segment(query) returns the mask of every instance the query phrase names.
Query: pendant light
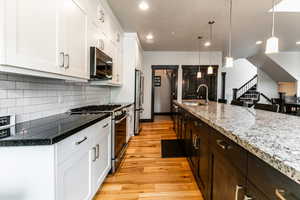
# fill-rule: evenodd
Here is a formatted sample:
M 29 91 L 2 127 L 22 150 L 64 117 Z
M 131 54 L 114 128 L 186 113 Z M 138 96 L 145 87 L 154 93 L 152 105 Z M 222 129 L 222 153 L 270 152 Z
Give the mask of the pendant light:
M 278 38 L 274 36 L 275 28 L 275 0 L 273 0 L 272 15 L 272 33 L 271 37 L 267 40 L 266 44 L 266 48 L 265 53 L 267 54 L 278 53 L 279 51 L 279 40 Z
M 199 43 L 199 66 L 197 74 L 197 78 L 200 79 L 198 78 L 202 78 L 201 67 L 200 68 L 201 64 L 201 41 L 202 37 L 200 36 L 198 37 Z
M 229 38 L 229 42 L 228 57 L 226 57 L 226 62 L 225 67 L 228 68 L 232 68 L 233 66 L 233 57 L 231 56 L 232 52 L 232 0 L 230 0 L 230 25 Z
M 207 74 L 209 75 L 213 74 L 213 67 L 211 65 L 211 57 L 212 51 L 211 53 L 211 49 L 210 47 L 209 58 L 209 66 L 207 70 Z M 209 21 L 208 23 L 210 26 L 210 41 L 212 44 L 212 27 L 215 22 L 216 21 Z

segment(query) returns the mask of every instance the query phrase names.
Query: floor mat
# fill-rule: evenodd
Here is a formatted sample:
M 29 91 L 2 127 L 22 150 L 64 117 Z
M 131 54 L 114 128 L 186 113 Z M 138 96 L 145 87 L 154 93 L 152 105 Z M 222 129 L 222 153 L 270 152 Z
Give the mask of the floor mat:
M 185 157 L 185 155 L 180 145 L 179 140 L 161 140 L 161 157 L 164 158 L 170 158 Z

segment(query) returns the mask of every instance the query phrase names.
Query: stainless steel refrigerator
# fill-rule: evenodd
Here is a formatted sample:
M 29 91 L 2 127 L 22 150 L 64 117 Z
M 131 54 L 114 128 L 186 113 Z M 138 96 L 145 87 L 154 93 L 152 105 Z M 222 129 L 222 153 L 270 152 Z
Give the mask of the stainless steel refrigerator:
M 144 86 L 143 85 L 144 79 L 140 70 L 135 70 L 135 107 L 135 112 L 134 129 L 134 134 L 138 136 L 141 130 L 140 118 L 141 114 L 143 111 L 142 105 L 143 103 L 143 90 Z

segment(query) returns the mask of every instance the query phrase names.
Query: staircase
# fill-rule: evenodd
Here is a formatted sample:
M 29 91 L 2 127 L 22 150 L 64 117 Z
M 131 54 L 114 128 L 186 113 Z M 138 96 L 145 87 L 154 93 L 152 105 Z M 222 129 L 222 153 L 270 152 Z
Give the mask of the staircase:
M 250 107 L 257 103 L 260 99 L 260 94 L 257 90 L 257 75 L 256 75 L 252 78 L 242 86 L 241 87 L 237 89 L 238 88 L 233 89 L 233 98 L 232 103 L 235 104 L 241 105 L 241 104 L 245 106 Z

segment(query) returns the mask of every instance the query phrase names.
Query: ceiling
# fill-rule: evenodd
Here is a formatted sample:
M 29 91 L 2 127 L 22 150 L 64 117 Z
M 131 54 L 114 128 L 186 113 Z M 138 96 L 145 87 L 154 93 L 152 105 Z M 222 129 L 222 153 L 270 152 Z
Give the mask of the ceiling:
M 138 32 L 144 50 L 149 51 L 195 51 L 199 50 L 197 38 L 200 35 L 204 37 L 203 42 L 209 39 L 209 29 L 208 20 L 215 20 L 216 24 L 213 27 L 213 44 L 210 49 L 222 51 L 227 55 L 228 43 L 229 7 L 229 0 L 146 0 L 149 4 L 149 10 L 143 11 L 138 8 L 139 0 L 108 0 L 109 3 L 120 22 L 126 32 Z M 258 45 L 254 44 L 259 40 L 265 41 L 271 35 L 271 27 L 272 13 L 268 12 L 272 6 L 272 0 L 233 0 L 233 54 L 235 58 L 247 57 L 252 55 L 265 46 L 265 44 Z M 276 13 L 276 25 L 275 34 L 280 40 L 280 51 L 300 51 L 300 45 L 296 46 L 296 41 L 300 41 L 300 27 L 298 23 L 300 20 L 300 13 Z M 153 33 L 154 39 L 152 43 L 147 41 L 146 36 L 149 33 Z M 202 51 L 209 50 L 209 48 L 202 46 Z

